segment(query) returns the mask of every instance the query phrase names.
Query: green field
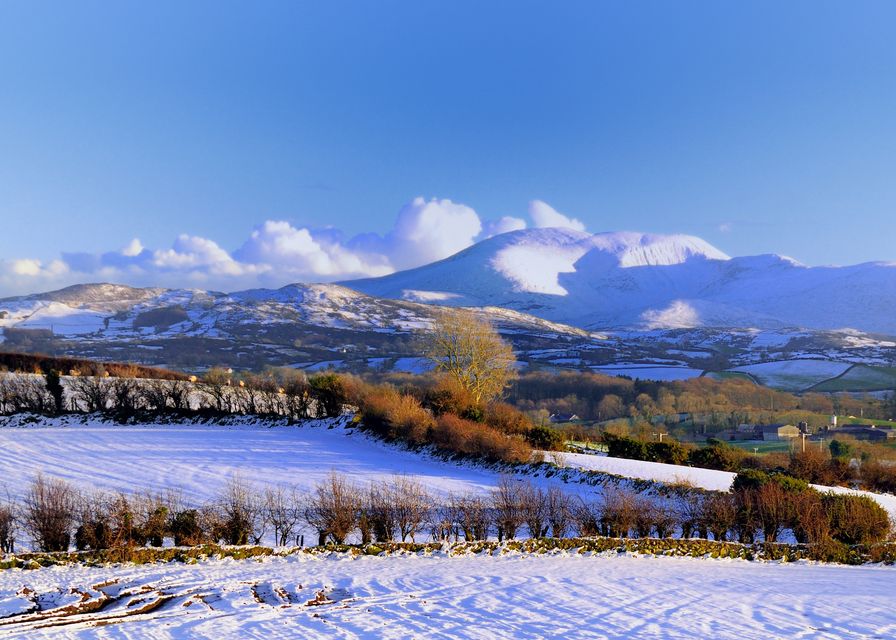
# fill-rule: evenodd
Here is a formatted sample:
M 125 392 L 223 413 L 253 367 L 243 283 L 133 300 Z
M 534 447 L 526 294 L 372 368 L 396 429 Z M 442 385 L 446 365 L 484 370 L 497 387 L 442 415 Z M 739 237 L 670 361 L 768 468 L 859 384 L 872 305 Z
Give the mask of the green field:
M 709 378 L 718 380 L 737 379 L 746 380 L 755 384 L 758 384 L 755 378 L 748 374 L 743 372 L 729 371 L 714 371 L 704 374 Z
M 822 382 L 812 388 L 812 391 L 827 392 L 850 391 L 880 391 L 896 389 L 896 368 L 892 367 L 871 366 L 858 364 L 854 366 L 842 375 Z
M 743 449 L 751 453 L 755 452 L 759 454 L 764 454 L 776 452 L 790 453 L 791 449 L 791 442 L 788 440 L 781 440 L 779 441 L 731 441 L 725 443 L 732 446 Z

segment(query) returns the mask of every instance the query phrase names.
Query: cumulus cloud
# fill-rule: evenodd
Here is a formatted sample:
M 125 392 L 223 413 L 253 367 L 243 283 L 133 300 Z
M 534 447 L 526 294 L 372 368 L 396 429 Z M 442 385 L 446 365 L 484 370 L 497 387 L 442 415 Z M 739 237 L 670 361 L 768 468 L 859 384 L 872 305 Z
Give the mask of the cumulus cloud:
M 528 225 L 524 219 L 510 216 L 505 216 L 495 220 L 489 221 L 484 224 L 481 236 L 483 239 L 504 233 L 525 229 Z
M 482 223 L 476 211 L 469 207 L 446 199 L 434 199 L 427 201 L 418 196 L 400 210 L 394 228 L 380 241 L 367 237 L 366 242 L 369 249 L 379 248 L 379 252 L 387 256 L 395 269 L 404 269 L 449 257 L 474 243 L 482 230 Z
M 280 220 L 268 220 L 257 226 L 235 250 L 229 250 L 211 238 L 185 234 L 178 235 L 169 248 L 147 248 L 139 238 L 134 238 L 121 248 L 103 253 L 63 252 L 60 259 L 48 261 L 32 258 L 0 261 L 0 295 L 23 294 L 85 282 L 114 282 L 138 286 L 197 287 L 231 290 L 261 286 L 273 287 L 295 282 L 335 281 L 378 276 L 444 259 L 485 238 L 528 227 L 523 218 L 506 216 L 484 222 L 472 207 L 446 199 L 425 199 L 418 196 L 401 208 L 391 229 L 382 234 L 368 233 L 346 239 L 337 228 L 315 229 Z M 529 214 L 536 227 L 559 226 L 583 230 L 583 224 L 558 212 L 544 202 L 535 200 L 529 206 Z
M 295 275 L 313 274 L 317 277 L 328 278 L 340 278 L 385 275 L 393 270 L 384 256 L 363 256 L 353 252 L 333 239 L 339 234 L 323 233 L 315 235 L 308 228 L 295 228 L 289 222 L 269 220 L 255 229 L 248 240 L 234 254 L 234 258 L 242 263 L 268 265 Z
M 578 231 L 585 231 L 585 225 L 577 219 L 571 218 L 559 212 L 544 201 L 538 200 L 534 200 L 529 203 L 529 214 L 536 228 L 555 227 L 569 228 Z
M 32 257 L 0 263 L 0 294 L 27 293 L 83 282 L 111 281 L 141 286 L 199 286 L 229 290 L 258 286 L 277 286 L 300 281 L 329 281 L 380 276 L 445 258 L 473 244 L 482 235 L 483 225 L 478 213 L 469 206 L 444 199 L 425 199 L 419 196 L 401 208 L 392 229 L 384 234 L 367 233 L 346 240 L 338 230 L 301 227 L 282 220 L 268 220 L 257 226 L 236 250 L 230 251 L 211 238 L 185 234 L 177 236 L 170 248 L 149 249 L 136 237 L 120 249 L 103 253 L 63 252 L 61 259 L 46 263 Z M 526 226 L 520 219 L 504 218 L 489 227 L 489 233 Z

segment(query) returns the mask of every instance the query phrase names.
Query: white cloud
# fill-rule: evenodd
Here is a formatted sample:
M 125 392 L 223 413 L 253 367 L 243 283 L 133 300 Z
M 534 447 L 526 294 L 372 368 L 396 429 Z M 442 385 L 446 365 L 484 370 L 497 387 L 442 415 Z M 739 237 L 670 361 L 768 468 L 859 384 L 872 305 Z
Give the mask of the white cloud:
M 28 276 L 38 276 L 41 272 L 41 261 L 34 259 L 20 259 L 12 262 L 11 267 L 12 272 L 17 275 Z
M 555 227 L 569 228 L 578 231 L 586 231 L 585 225 L 577 219 L 571 218 L 557 211 L 548 204 L 540 200 L 534 200 L 529 203 L 529 214 L 536 228 Z
M 472 207 L 446 199 L 416 197 L 401 208 L 391 229 L 384 234 L 368 233 L 346 239 L 338 229 L 314 229 L 279 220 L 268 220 L 257 226 L 236 250 L 230 251 L 211 238 L 185 234 L 177 236 L 170 248 L 148 248 L 136 237 L 119 249 L 102 253 L 63 252 L 61 258 L 47 262 L 28 257 L 0 262 L 0 295 L 31 293 L 84 282 L 114 282 L 139 286 L 183 287 L 190 286 L 228 290 L 255 287 L 277 287 L 293 282 L 335 281 L 380 276 L 447 258 L 480 240 L 499 234 L 527 228 L 526 220 L 518 217 L 506 216 L 484 222 Z M 584 230 L 583 224 L 558 212 L 544 202 L 536 200 L 529 204 L 529 214 L 536 227 L 559 226 Z
M 26 258 L 0 263 L 0 294 L 30 293 L 77 283 L 106 281 L 143 286 L 198 286 L 227 290 L 260 286 L 274 287 L 294 282 L 332 281 L 384 275 L 445 258 L 473 244 L 484 230 L 478 214 L 471 207 L 445 199 L 426 200 L 419 196 L 401 208 L 391 230 L 384 234 L 362 234 L 346 241 L 337 229 L 316 230 L 277 220 L 268 220 L 255 228 L 239 248 L 231 252 L 209 238 L 185 234 L 179 235 L 168 249 L 149 249 L 136 237 L 121 249 L 104 253 L 64 252 L 60 260 L 44 263 L 39 259 Z M 489 234 L 526 226 L 521 219 L 506 217 L 488 226 Z
M 476 211 L 465 205 L 455 203 L 447 199 L 426 201 L 421 197 L 417 197 L 400 210 L 394 229 L 384 237 L 383 249 L 395 269 L 404 269 L 449 257 L 473 244 L 482 230 L 482 223 Z
M 482 239 L 487 238 L 504 233 L 524 229 L 528 226 L 524 219 L 510 216 L 504 216 L 499 219 L 486 222 L 482 232 Z
M 374 256 L 368 260 L 322 234 L 317 239 L 308 228 L 296 228 L 287 222 L 269 220 L 254 230 L 250 237 L 233 256 L 242 263 L 270 265 L 287 272 L 302 275 L 312 274 L 316 277 L 330 278 L 334 277 L 341 278 L 390 274 L 392 270 L 385 258 Z
M 144 248 L 141 242 L 138 238 L 134 238 L 120 251 L 121 255 L 128 257 L 135 257 L 139 255 L 143 252 Z

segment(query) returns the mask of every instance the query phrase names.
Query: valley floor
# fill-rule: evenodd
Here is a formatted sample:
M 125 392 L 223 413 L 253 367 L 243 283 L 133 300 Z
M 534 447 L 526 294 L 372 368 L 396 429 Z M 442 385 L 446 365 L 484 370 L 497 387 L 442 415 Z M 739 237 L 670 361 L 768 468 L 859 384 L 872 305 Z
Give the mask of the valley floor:
M 439 554 L 352 558 L 343 554 L 276 557 L 259 560 L 212 560 L 199 563 L 104 567 L 64 566 L 34 570 L 0 571 L 0 638 L 482 638 L 736 638 L 740 640 L 780 638 L 822 639 L 889 638 L 896 636 L 896 612 L 892 595 L 896 586 L 896 571 L 887 567 L 856 567 L 634 556 L 517 555 L 449 557 Z M 26 613 L 40 602 L 42 612 Z M 87 612 L 96 603 L 103 603 L 99 611 Z

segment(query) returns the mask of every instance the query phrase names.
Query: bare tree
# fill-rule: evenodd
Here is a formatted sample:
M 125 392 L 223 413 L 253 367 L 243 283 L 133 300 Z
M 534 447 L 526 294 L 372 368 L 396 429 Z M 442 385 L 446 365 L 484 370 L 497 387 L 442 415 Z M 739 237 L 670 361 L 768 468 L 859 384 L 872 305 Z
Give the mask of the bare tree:
M 15 542 L 17 531 L 17 508 L 15 503 L 7 493 L 6 501 L 0 504 L 0 553 L 10 553 L 14 552 Z
M 279 385 L 278 394 L 282 393 L 282 400 L 284 404 L 284 411 L 289 418 L 294 419 L 308 418 L 312 412 L 312 399 L 310 386 L 304 372 L 295 369 L 283 368 L 274 369 L 273 375 Z
M 470 394 L 477 404 L 485 403 L 500 396 L 516 374 L 515 359 L 511 346 L 501 338 L 489 322 L 477 316 L 471 311 L 459 309 L 451 309 L 439 313 L 435 318 L 429 355 L 438 370 L 445 373 Z
M 288 488 L 278 486 L 266 488 L 264 494 L 264 514 L 268 523 L 272 526 L 276 543 L 280 546 L 287 546 L 302 516 L 300 505 L 301 501 L 300 493 L 295 486 Z
M 545 499 L 547 514 L 547 519 L 551 529 L 551 533 L 554 538 L 561 538 L 565 536 L 571 527 L 573 518 L 572 509 L 572 500 L 570 496 L 556 487 L 550 487 L 547 492 Z
M 527 480 L 520 488 L 519 497 L 522 518 L 528 528 L 530 537 L 535 538 L 542 538 L 547 535 L 548 527 L 548 520 L 547 497 L 544 492 Z
M 112 407 L 119 417 L 124 418 L 132 417 L 138 409 L 141 397 L 137 381 L 133 378 L 128 378 L 118 377 L 110 381 L 110 390 L 112 401 Z
M 77 516 L 77 526 L 74 537 L 75 548 L 80 551 L 88 549 L 96 550 L 101 549 L 109 549 L 112 545 L 112 526 L 110 520 L 110 508 L 111 498 L 100 491 L 88 494 L 82 494 L 78 497 Z
M 636 505 L 634 497 L 629 491 L 622 489 L 606 490 L 603 497 L 601 513 L 602 524 L 606 534 L 612 537 L 627 537 L 635 524 L 636 518 Z
M 678 505 L 678 520 L 681 526 L 681 534 L 683 538 L 702 537 L 706 537 L 704 531 L 706 527 L 702 521 L 704 497 L 700 494 L 695 492 L 689 492 L 683 496 Z
M 327 479 L 317 485 L 310 498 L 305 513 L 305 520 L 319 532 L 319 544 L 325 544 L 328 537 L 338 544 L 343 544 L 347 538 L 357 527 L 358 513 L 361 502 L 358 489 L 342 475 L 332 472 Z
M 160 494 L 154 494 L 147 492 L 137 496 L 132 500 L 134 515 L 136 519 L 135 525 L 139 535 L 141 543 L 156 547 L 161 547 L 168 532 L 168 521 L 171 510 L 171 500 L 167 497 Z
M 466 541 L 484 540 L 488 537 L 492 520 L 490 506 L 484 498 L 477 495 L 471 494 L 465 496 L 453 497 L 450 502 L 453 514 L 453 519 L 459 531 L 463 532 Z
M 107 379 L 101 375 L 96 376 L 76 376 L 71 379 L 71 392 L 72 400 L 76 407 L 89 413 L 107 411 L 112 398 L 111 387 Z
M 232 386 L 232 376 L 229 371 L 219 367 L 213 367 L 206 372 L 197 388 L 210 400 L 212 408 L 218 412 L 223 413 L 232 413 L 234 408 L 233 403 L 234 396 Z
M 521 486 L 510 477 L 502 477 L 493 493 L 493 504 L 495 512 L 495 520 L 498 530 L 499 541 L 505 538 L 510 539 L 514 538 L 517 532 L 523 523 L 523 513 L 521 497 Z
M 167 405 L 176 411 L 185 411 L 191 409 L 190 400 L 191 393 L 194 388 L 192 384 L 182 380 L 174 380 L 168 382 L 165 388 L 167 395 Z
M 7 376 L 5 395 L 6 399 L 7 411 L 17 412 L 26 411 L 38 413 L 52 413 L 55 409 L 55 402 L 43 379 L 37 375 L 23 374 L 15 374 Z
M 367 494 L 365 509 L 372 534 L 377 542 L 390 542 L 394 540 L 396 527 L 395 512 L 389 490 L 372 482 Z
M 77 508 L 77 493 L 67 482 L 57 479 L 48 479 L 39 474 L 31 485 L 24 501 L 23 519 L 25 527 L 40 550 L 47 551 L 68 551 Z
M 702 521 L 701 528 L 705 528 L 718 542 L 728 540 L 729 532 L 738 525 L 738 509 L 732 494 L 710 494 L 700 503 L 702 511 L 700 520 Z
M 601 527 L 600 508 L 594 503 L 580 498 L 578 503 L 573 506 L 572 512 L 572 516 L 578 531 L 578 535 L 585 537 L 597 536 L 601 531 Z
M 416 534 L 424 527 L 432 505 L 432 499 L 420 482 L 406 477 L 399 476 L 392 479 L 388 491 L 397 529 L 402 541 L 406 541 L 409 536 L 413 542 Z
M 441 504 L 434 507 L 429 518 L 431 535 L 434 541 L 449 541 L 453 538 L 458 541 L 459 537 L 459 529 L 456 523 L 455 512 L 450 502 L 445 504 Z
M 240 545 L 249 544 L 250 540 L 257 544 L 263 536 L 264 530 L 263 505 L 257 492 L 239 474 L 235 474 L 230 477 L 218 499 L 217 505 L 220 516 L 219 525 L 219 535 L 227 544 Z
M 170 381 L 162 380 L 142 380 L 138 389 L 141 400 L 141 404 L 149 410 L 156 412 L 164 412 L 169 408 L 167 387 Z

